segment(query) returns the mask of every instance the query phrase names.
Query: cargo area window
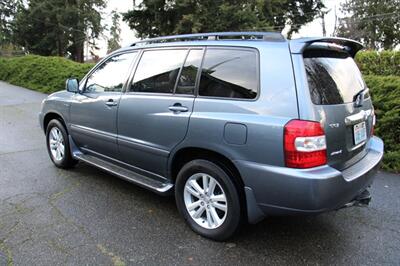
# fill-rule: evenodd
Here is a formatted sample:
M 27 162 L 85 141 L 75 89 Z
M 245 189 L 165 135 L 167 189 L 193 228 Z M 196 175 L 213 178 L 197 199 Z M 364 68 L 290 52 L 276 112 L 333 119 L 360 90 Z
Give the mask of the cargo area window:
M 251 50 L 225 49 L 217 48 L 208 48 L 206 52 L 201 74 L 201 77 L 199 89 L 199 95 L 202 96 L 247 99 L 253 99 L 257 97 L 258 81 L 258 62 L 256 52 Z
M 324 105 L 341 104 L 353 102 L 355 100 L 355 96 L 362 90 L 366 88 L 363 78 L 354 60 L 348 53 L 325 50 L 310 50 L 304 52 L 304 62 L 311 98 L 313 103 L 319 105 Z

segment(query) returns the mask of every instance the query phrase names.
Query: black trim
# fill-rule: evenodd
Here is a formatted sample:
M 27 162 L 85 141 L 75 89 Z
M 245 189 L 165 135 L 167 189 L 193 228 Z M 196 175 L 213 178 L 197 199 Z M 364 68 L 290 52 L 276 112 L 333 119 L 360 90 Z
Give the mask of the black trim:
M 118 139 L 118 145 L 122 145 L 133 149 L 139 150 L 157 155 L 164 157 L 168 157 L 170 153 L 169 151 L 159 148 L 141 143 L 138 142 L 133 139 L 127 137 L 121 136 L 119 136 Z
M 82 126 L 71 124 L 70 127 L 71 131 L 75 132 L 76 133 L 86 135 L 92 137 L 98 138 L 108 142 L 117 143 L 117 135 L 115 134 L 106 132 Z

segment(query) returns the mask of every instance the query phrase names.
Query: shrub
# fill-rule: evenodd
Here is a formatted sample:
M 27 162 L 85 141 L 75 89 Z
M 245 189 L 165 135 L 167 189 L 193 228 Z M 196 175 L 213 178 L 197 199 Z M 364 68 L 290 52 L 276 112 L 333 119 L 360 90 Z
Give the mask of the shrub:
M 81 79 L 89 71 L 93 64 L 85 64 L 77 63 L 61 57 L 46 57 L 31 55 L 27 56 L 0 59 L 0 79 L 10 83 L 42 92 L 49 93 L 65 89 L 65 80 L 70 77 L 74 77 Z
M 385 152 L 383 165 L 383 169 L 400 172 L 400 76 L 386 76 L 366 75 L 364 78 L 370 90 L 377 117 L 377 123 L 375 129 L 375 134 L 383 139 L 385 144 Z
M 356 60 L 359 67 L 364 75 L 391 75 L 400 76 L 400 51 L 383 51 L 379 52 L 375 51 L 363 51 L 356 54 Z

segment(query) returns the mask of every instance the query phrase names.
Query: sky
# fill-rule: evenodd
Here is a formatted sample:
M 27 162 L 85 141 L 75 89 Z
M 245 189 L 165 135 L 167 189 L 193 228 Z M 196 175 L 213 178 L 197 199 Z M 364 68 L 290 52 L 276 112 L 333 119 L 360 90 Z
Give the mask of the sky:
M 339 9 L 341 3 L 346 0 L 323 0 L 324 3 L 328 10 L 331 10 L 326 14 L 325 19 L 327 36 L 332 35 L 334 29 L 335 21 L 335 8 L 338 17 L 340 17 L 341 13 Z M 110 14 L 112 10 L 116 10 L 118 12 L 126 12 L 133 8 L 133 0 L 108 0 L 108 5 L 104 11 L 104 23 L 110 26 L 111 24 L 111 19 Z M 317 36 L 322 36 L 322 23 L 321 19 L 317 19 L 312 22 L 305 25 L 300 29 L 299 33 L 293 35 L 292 38 L 306 37 Z M 137 39 L 133 30 L 131 30 L 127 24 L 121 20 L 120 22 L 121 30 L 121 46 L 127 46 L 136 41 Z M 100 50 L 96 52 L 100 57 L 104 57 L 107 52 L 107 41 L 108 33 L 105 33 L 105 36 L 101 38 L 97 41 Z M 137 5 L 141 0 L 136 0 Z
M 329 12 L 325 15 L 325 19 L 326 29 L 327 36 L 331 36 L 334 30 L 335 22 L 335 10 L 338 17 L 342 17 L 342 13 L 340 11 L 340 4 L 346 1 L 344 0 L 323 0 L 324 5 L 325 4 L 326 8 Z M 305 25 L 301 28 L 298 34 L 294 34 L 292 38 L 303 37 L 307 37 L 322 36 L 322 19 L 317 19 L 312 22 Z

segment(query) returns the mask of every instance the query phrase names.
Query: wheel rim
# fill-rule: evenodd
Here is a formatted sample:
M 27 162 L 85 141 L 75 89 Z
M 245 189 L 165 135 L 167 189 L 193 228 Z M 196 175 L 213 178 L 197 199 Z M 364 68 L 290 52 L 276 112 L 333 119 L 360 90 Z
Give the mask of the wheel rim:
M 186 182 L 184 192 L 184 202 L 187 210 L 192 219 L 200 226 L 207 229 L 214 229 L 222 225 L 226 218 L 228 210 L 226 195 L 222 187 L 214 177 L 204 173 L 198 173 L 191 176 Z
M 50 130 L 49 139 L 49 146 L 53 159 L 57 161 L 61 161 L 64 157 L 65 152 L 65 148 L 64 139 L 60 129 L 58 127 L 54 127 Z

